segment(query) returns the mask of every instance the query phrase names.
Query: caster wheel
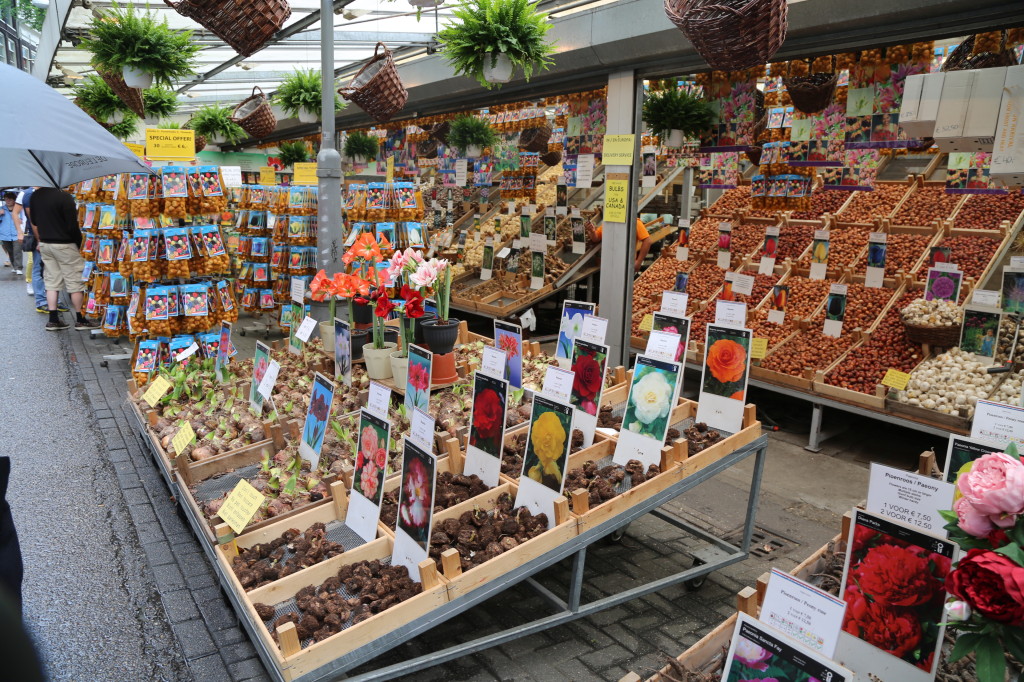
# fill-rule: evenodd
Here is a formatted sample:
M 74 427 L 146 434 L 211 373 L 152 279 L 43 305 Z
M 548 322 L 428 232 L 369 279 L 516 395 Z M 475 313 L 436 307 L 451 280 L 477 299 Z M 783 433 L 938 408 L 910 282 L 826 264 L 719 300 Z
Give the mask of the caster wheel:
M 628 529 L 630 524 L 628 524 L 618 529 L 617 529 L 606 537 L 612 542 L 620 542 Z
M 703 586 L 707 579 L 709 574 L 705 574 L 698 577 L 685 581 L 684 584 L 689 590 L 698 590 Z M 695 558 L 694 559 L 693 567 L 703 565 L 705 562 L 699 559 Z
M 106 368 L 110 365 L 108 365 L 108 361 L 104 360 L 100 362 L 100 366 L 104 368 Z
M 240 335 L 244 337 L 245 335 L 246 337 L 246 331 L 244 330 L 240 330 Z

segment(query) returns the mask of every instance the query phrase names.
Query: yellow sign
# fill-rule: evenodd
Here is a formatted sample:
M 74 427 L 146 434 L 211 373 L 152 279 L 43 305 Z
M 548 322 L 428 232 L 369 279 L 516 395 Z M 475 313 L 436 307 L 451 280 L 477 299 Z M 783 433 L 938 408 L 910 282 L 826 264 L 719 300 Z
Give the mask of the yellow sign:
M 625 134 L 613 135 L 605 134 L 603 144 L 602 161 L 605 166 L 614 165 L 632 165 L 635 145 L 635 134 Z
M 884 385 L 901 391 L 906 389 L 908 383 L 910 378 L 910 374 L 893 369 L 888 369 L 881 382 Z
M 256 512 L 265 501 L 265 497 L 243 478 L 238 483 L 219 509 L 218 514 L 222 520 L 228 524 L 236 534 L 241 533 Z
M 189 444 L 194 440 L 196 436 L 190 423 L 186 421 L 182 427 L 172 439 L 172 445 L 176 454 L 180 455 Z
M 262 166 L 259 170 L 259 185 L 277 185 L 276 173 L 275 168 L 268 166 Z
M 143 395 L 143 399 L 151 408 L 155 408 L 156 404 L 167 392 L 172 386 L 170 382 L 162 376 L 157 376 Z
M 751 350 L 750 355 L 751 359 L 762 359 L 766 356 L 768 348 L 768 339 L 764 338 L 753 338 L 751 344 Z
M 195 148 L 194 131 L 190 130 L 164 129 L 146 129 L 146 155 L 152 159 L 175 160 L 189 160 L 195 158 Z
M 604 215 L 604 220 L 610 222 L 626 223 L 627 217 L 628 189 L 628 180 L 614 179 L 609 178 L 606 183 L 606 189 Z
M 647 313 L 649 314 L 645 314 L 639 326 L 639 330 L 648 332 L 652 331 L 653 327 L 653 314 Z
M 393 156 L 388 156 L 386 163 L 386 177 L 385 179 L 386 183 L 393 183 L 394 181 L 395 162 Z
M 143 145 L 132 143 L 127 143 L 126 141 L 125 146 L 136 155 L 140 157 L 140 158 L 144 156 L 146 150 L 145 145 Z
M 317 168 L 316 162 L 308 162 L 306 163 L 295 163 L 293 166 L 294 174 L 293 176 L 292 185 L 318 185 L 318 179 L 316 174 Z

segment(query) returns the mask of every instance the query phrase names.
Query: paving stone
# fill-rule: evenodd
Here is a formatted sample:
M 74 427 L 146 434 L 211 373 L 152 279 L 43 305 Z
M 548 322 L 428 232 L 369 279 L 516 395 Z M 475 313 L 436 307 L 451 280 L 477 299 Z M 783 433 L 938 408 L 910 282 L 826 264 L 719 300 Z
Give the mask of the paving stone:
M 171 623 L 175 623 L 198 619 L 200 615 L 199 611 L 194 602 L 191 593 L 187 590 L 178 590 L 178 591 L 163 593 L 161 596 L 165 611 Z
M 166 542 L 156 542 L 147 545 L 143 545 L 143 550 L 151 567 L 155 566 L 174 563 L 175 560 Z
M 600 670 L 629 659 L 632 654 L 621 646 L 616 644 L 609 646 L 603 647 L 591 653 L 580 657 L 581 661 L 590 667 L 596 670 Z
M 193 660 L 216 652 L 216 647 L 202 620 L 191 620 L 181 623 L 173 624 L 172 628 L 187 660 Z
M 189 671 L 193 673 L 196 680 L 222 680 L 228 678 L 228 670 L 220 656 L 216 654 L 212 654 L 188 662 Z
M 154 566 L 153 568 L 154 578 L 161 593 L 174 591 L 185 587 L 185 582 L 177 565 L 173 564 Z
M 246 679 L 250 677 L 257 677 L 265 674 L 265 670 L 261 661 L 257 658 L 252 658 L 244 661 L 233 663 L 229 666 L 229 671 L 231 676 L 236 679 Z

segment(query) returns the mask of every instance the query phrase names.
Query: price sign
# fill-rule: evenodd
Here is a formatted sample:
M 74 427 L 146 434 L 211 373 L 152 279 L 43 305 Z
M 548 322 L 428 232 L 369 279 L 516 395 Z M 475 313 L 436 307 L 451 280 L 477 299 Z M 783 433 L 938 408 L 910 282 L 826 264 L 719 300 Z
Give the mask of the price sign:
M 648 332 L 652 331 L 653 325 L 653 314 L 647 313 L 643 318 L 639 326 L 639 330 Z
M 218 514 L 223 521 L 229 525 L 236 534 L 241 533 L 263 503 L 266 498 L 244 479 L 239 481 L 220 508 Z
M 296 332 L 295 336 L 304 342 L 308 342 L 310 336 L 317 323 L 315 319 L 308 316 L 306 316 L 303 320 Z
M 751 342 L 751 359 L 762 359 L 766 356 L 768 348 L 768 338 L 753 338 Z
M 435 425 L 435 421 L 433 417 L 417 408 L 413 408 L 413 412 L 411 421 L 410 438 L 416 442 L 429 452 L 433 446 L 433 437 Z
M 635 134 L 621 134 L 615 135 L 605 134 L 603 142 L 603 147 L 602 160 L 605 165 L 632 165 L 635 143 Z
M 394 183 L 395 162 L 393 156 L 388 156 L 386 163 L 386 172 L 385 183 Z
M 613 178 L 610 176 L 606 183 L 605 210 L 605 220 L 609 222 L 614 222 L 625 223 L 627 219 L 628 187 L 628 179 L 623 179 Z
M 316 162 L 302 162 L 293 164 L 294 173 L 291 185 L 314 185 L 318 184 L 318 179 L 316 174 L 317 168 Z
M 276 172 L 274 168 L 269 166 L 264 166 L 259 168 L 259 184 L 264 185 L 277 185 Z
M 172 439 L 172 445 L 176 454 L 180 455 L 184 450 L 196 437 L 190 422 L 186 422 Z
M 384 418 L 388 416 L 391 398 L 391 390 L 387 387 L 375 381 L 371 381 L 368 394 L 367 407 L 371 412 Z
M 489 346 L 484 346 L 481 367 L 480 371 L 492 377 L 496 378 L 503 379 L 507 355 L 505 351 Z
M 161 376 L 157 376 L 150 386 L 143 395 L 143 399 L 151 408 L 155 408 L 156 403 L 164 396 L 171 387 L 171 383 Z
M 290 281 L 290 288 L 291 300 L 301 305 L 304 304 L 305 290 L 305 283 L 303 279 L 295 277 L 292 277 Z
M 910 378 L 910 374 L 890 368 L 887 371 L 881 382 L 884 385 L 901 391 L 906 389 L 908 383 Z

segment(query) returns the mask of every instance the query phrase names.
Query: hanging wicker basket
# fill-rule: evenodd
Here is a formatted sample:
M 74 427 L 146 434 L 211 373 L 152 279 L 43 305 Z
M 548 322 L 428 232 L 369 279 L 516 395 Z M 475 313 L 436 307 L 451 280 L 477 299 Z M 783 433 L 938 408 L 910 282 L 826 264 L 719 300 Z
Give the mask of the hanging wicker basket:
M 838 78 L 837 74 L 831 73 L 818 73 L 806 76 L 783 77 L 783 82 L 796 109 L 806 114 L 812 114 L 820 112 L 832 102 L 834 95 Z
M 134 113 L 141 118 L 145 118 L 145 112 L 141 92 L 140 90 L 128 87 L 120 73 L 109 72 L 98 69 L 96 71 L 112 90 L 117 97 Z
M 744 153 L 748 160 L 755 166 L 759 166 L 763 150 L 763 148 L 759 145 L 757 145 L 748 147 Z
M 1015 65 L 1016 61 L 1012 52 L 1003 49 L 998 52 L 985 52 L 972 56 L 975 39 L 975 35 L 971 35 L 959 44 L 948 56 L 942 64 L 941 71 L 945 72 L 999 67 Z M 1005 32 L 1003 42 L 1005 45 Z
M 439 151 L 439 142 L 433 139 L 428 139 L 417 144 L 417 157 L 428 159 L 432 159 L 437 158 Z
M 262 91 L 258 86 L 254 86 L 252 95 L 238 104 L 232 116 L 232 120 L 245 130 L 251 137 L 259 139 L 267 136 L 276 129 L 277 121 L 273 114 L 269 101 Z
M 934 347 L 950 348 L 958 345 L 960 340 L 960 326 L 943 326 L 939 327 L 929 326 L 921 326 L 908 324 L 904 321 L 905 332 L 908 340 L 917 344 L 928 344 Z
M 448 145 L 448 137 L 451 127 L 450 121 L 443 121 L 434 125 L 428 134 L 430 138 L 444 145 Z
M 548 142 L 552 133 L 551 126 L 545 124 L 525 129 L 520 135 L 519 147 L 527 152 L 541 153 L 547 151 L 548 146 Z
M 207 145 L 207 138 L 204 136 L 197 133 L 194 136 L 194 140 L 195 152 L 197 153 L 203 150 Z
M 360 70 L 353 79 L 349 86 L 338 90 L 343 98 L 356 104 L 379 123 L 386 122 L 404 107 L 408 97 L 408 92 L 403 86 L 398 74 L 391 52 L 382 42 L 378 42 L 373 56 Z
M 554 150 L 543 154 L 539 157 L 541 162 L 550 167 L 556 166 L 561 162 L 562 158 L 561 152 Z
M 286 0 L 182 0 L 178 2 L 163 0 L 178 13 L 195 21 L 216 35 L 243 57 L 250 56 L 261 48 L 284 24 L 291 14 L 291 9 Z
M 686 35 L 697 51 L 714 70 L 742 70 L 767 63 L 782 45 L 786 36 L 788 20 L 787 0 L 664 0 L 665 13 L 674 25 Z

